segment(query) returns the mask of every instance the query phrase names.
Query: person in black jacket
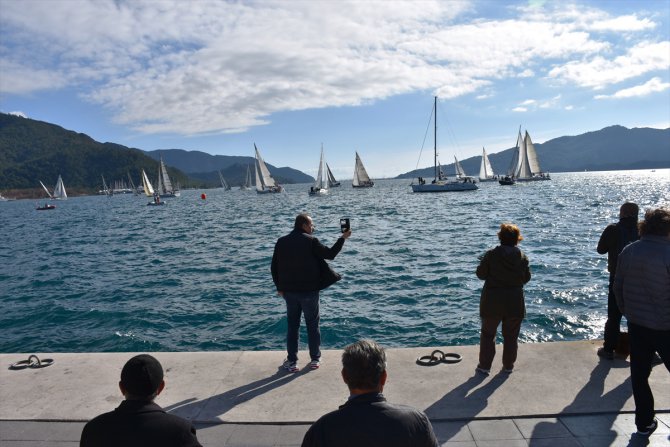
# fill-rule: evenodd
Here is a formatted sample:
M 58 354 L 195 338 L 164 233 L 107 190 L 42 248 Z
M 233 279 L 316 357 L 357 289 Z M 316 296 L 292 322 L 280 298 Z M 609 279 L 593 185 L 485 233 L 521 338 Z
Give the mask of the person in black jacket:
M 271 266 L 272 277 L 279 295 L 283 297 L 286 303 L 288 324 L 287 335 L 287 358 L 282 367 L 291 372 L 297 372 L 299 330 L 301 315 L 304 313 L 307 330 L 309 351 L 311 359 L 310 368 L 317 369 L 320 365 L 320 336 L 319 291 L 323 288 L 321 271 L 325 259 L 332 260 L 341 250 L 345 240 L 351 236 L 351 230 L 346 230 L 331 248 L 324 246 L 312 234 L 315 227 L 310 216 L 306 214 L 299 214 L 295 219 L 293 231 L 287 235 L 279 238 L 275 246 Z
M 372 340 L 360 340 L 346 347 L 342 355 L 342 378 L 349 388 L 350 396 L 347 402 L 336 410 L 321 417 L 308 429 L 301 447 L 436 447 L 438 443 L 429 420 L 423 412 L 408 406 L 388 403 L 382 393 L 387 378 L 386 365 L 386 355 L 384 349 Z
M 638 204 L 627 202 L 620 207 L 619 222 L 607 226 L 600 237 L 597 247 L 597 253 L 602 254 L 608 253 L 608 264 L 609 278 L 607 311 L 608 317 L 605 324 L 604 337 L 604 346 L 598 349 L 597 354 L 602 357 L 608 359 L 614 359 L 614 351 L 618 343 L 622 314 L 618 308 L 613 290 L 614 281 L 618 257 L 625 246 L 639 239 L 637 226 L 639 209 Z
M 190 422 L 175 415 L 168 414 L 153 401 L 161 393 L 165 386 L 162 367 L 158 360 L 147 354 L 140 354 L 127 361 L 122 370 L 119 386 L 125 400 L 113 411 L 97 416 L 85 425 L 80 440 L 80 447 L 202 447 L 197 438 L 195 429 Z

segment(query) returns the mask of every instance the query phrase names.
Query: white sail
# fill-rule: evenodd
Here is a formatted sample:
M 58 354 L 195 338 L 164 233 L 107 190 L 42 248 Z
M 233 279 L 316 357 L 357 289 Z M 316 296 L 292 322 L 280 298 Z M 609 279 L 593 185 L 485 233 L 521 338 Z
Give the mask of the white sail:
M 322 146 L 319 165 L 317 177 L 314 186 L 311 190 L 311 192 L 326 193 L 328 189 L 328 181 L 326 171 L 323 150 Z
M 460 163 L 457 159 L 455 155 L 454 157 L 455 161 L 455 172 L 457 177 L 465 177 L 466 175 Z
M 483 149 L 483 153 L 480 167 L 480 171 L 479 176 L 480 180 L 484 180 L 493 178 L 495 174 L 494 173 L 490 161 L 484 147 Z
M 328 183 L 329 187 L 339 186 L 340 184 L 335 178 L 332 172 L 327 163 L 326 164 L 326 168 L 328 180 Z
M 526 155 L 528 160 L 528 164 L 531 175 L 538 174 L 542 172 L 537 156 L 537 153 L 530 136 L 526 130 L 524 139 L 526 150 Z
M 153 196 L 154 192 L 154 190 L 144 170 L 142 170 L 142 178 L 143 188 L 146 196 L 151 197 Z
M 101 174 L 103 186 L 102 193 L 109 196 L 110 194 L 110 190 L 107 185 L 103 174 L 102 176 Z
M 513 154 L 513 158 L 507 173 L 508 176 L 514 177 L 518 177 L 519 169 L 520 171 L 521 156 L 522 148 L 525 146 L 519 129 L 515 150 Z M 525 153 L 525 149 L 523 152 Z
M 53 197 L 52 195 L 44 184 L 40 181 L 39 182 L 45 191 L 47 193 L 48 197 L 53 199 Z
M 282 190 L 276 183 L 273 177 L 272 177 L 255 144 L 254 143 L 256 163 L 255 161 L 256 175 L 256 190 L 259 192 L 278 192 Z
M 63 182 L 61 175 L 59 175 L 54 191 L 53 198 L 62 200 L 66 200 L 67 199 L 67 195 Z
M 251 185 L 251 177 L 249 165 L 247 165 L 247 169 L 246 176 L 244 184 L 240 186 L 241 191 L 242 190 L 246 190 L 250 189 Z
M 231 188 L 223 176 L 220 170 L 218 172 L 222 188 L 224 188 L 224 190 L 230 190 Z
M 370 178 L 362 162 L 358 153 L 356 151 L 355 168 L 352 182 L 352 186 L 356 187 L 363 186 L 372 186 L 374 182 L 371 182 Z
M 162 192 L 169 193 L 174 192 L 174 189 L 172 185 L 171 181 L 167 172 L 166 166 L 161 156 L 160 161 L 160 165 L 162 177 Z

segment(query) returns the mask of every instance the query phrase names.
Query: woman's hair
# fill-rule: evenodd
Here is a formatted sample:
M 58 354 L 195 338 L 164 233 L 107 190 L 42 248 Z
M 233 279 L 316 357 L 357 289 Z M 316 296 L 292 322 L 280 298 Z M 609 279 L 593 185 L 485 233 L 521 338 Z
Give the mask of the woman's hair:
M 666 208 L 659 208 L 655 209 L 650 209 L 645 212 L 644 220 L 638 224 L 640 236 L 647 235 L 651 235 L 666 236 L 670 235 L 670 209 Z
M 504 223 L 500 225 L 500 230 L 497 234 L 501 244 L 509 246 L 516 246 L 523 238 L 517 225 L 508 223 Z

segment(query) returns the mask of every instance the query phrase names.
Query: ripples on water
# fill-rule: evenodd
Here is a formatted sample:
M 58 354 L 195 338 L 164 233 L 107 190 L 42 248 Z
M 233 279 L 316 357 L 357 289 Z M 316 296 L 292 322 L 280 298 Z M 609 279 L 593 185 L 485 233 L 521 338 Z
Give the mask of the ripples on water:
M 530 259 L 533 278 L 526 288 L 527 315 L 520 338 L 526 342 L 602 338 L 607 298 L 606 256 L 597 255 L 595 246 L 604 226 L 617 220 L 618 208 L 626 199 L 637 202 L 642 209 L 670 204 L 670 170 L 555 174 L 552 181 L 503 187 L 493 183 L 480 184 L 480 191 L 437 194 L 412 194 L 407 180 L 381 180 L 371 189 L 353 190 L 347 182 L 326 197 L 307 197 L 308 185 L 289 185 L 282 195 L 258 195 L 253 191 L 206 190 L 207 200 L 200 200 L 200 191 L 185 191 L 162 208 L 146 207 L 147 198 L 128 196 L 75 198 L 58 203 L 55 211 L 37 212 L 33 201 L 0 202 L 0 226 L 4 234 L 0 246 L 0 325 L 3 329 L 0 352 L 63 351 L 283 350 L 286 322 L 283 303 L 273 288 L 269 268 L 275 240 L 290 230 L 296 213 L 309 211 L 317 227 L 316 237 L 329 246 L 336 241 L 341 216 L 350 216 L 354 233 L 332 265 L 345 278 L 322 294 L 322 335 L 324 348 L 340 348 L 358 338 L 371 337 L 388 346 L 423 346 L 477 344 L 479 335 L 478 304 L 482 283 L 474 274 L 480 254 L 497 244 L 496 233 L 501 222 L 518 223 L 525 238 L 521 246 Z

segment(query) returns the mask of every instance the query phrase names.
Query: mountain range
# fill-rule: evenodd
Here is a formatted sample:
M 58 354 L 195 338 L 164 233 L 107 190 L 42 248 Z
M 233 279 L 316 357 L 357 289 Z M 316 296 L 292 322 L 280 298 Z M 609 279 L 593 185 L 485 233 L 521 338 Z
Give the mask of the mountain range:
M 34 190 L 34 195 L 43 194 L 39 186 L 39 179 L 48 185 L 54 184 L 58 175 L 62 174 L 69 193 L 90 194 L 101 190 L 103 174 L 109 183 L 130 177 L 138 184 L 141 170 L 145 170 L 150 177 L 155 177 L 158 170 L 158 159 L 162 157 L 173 180 L 185 187 L 220 187 L 218 170 L 232 186 L 242 185 L 248 168 L 254 176 L 254 158 L 249 156 L 212 155 L 199 151 L 172 149 L 145 151 L 112 143 L 101 143 L 84 134 L 69 130 L 53 124 L 8 114 L 0 113 L 0 190 Z M 630 129 L 617 125 L 579 135 L 556 138 L 535 146 L 543 171 L 552 172 L 657 168 L 670 168 L 670 129 L 636 128 Z M 293 168 L 268 165 L 270 171 L 279 183 L 310 183 L 314 178 Z M 514 147 L 489 155 L 495 173 L 505 173 L 511 161 Z M 460 160 L 466 174 L 478 176 L 481 155 Z M 432 178 L 433 166 L 400 174 L 397 178 L 423 177 Z M 453 163 L 443 165 L 443 171 L 450 175 L 455 169 Z
M 610 170 L 670 168 L 670 129 L 638 128 L 629 129 L 617 124 L 603 129 L 574 136 L 565 136 L 553 139 L 540 144 L 534 143 L 542 170 L 548 172 L 603 171 Z M 488 153 L 495 174 L 505 174 L 512 161 L 515 148 L 510 148 L 493 154 Z M 467 175 L 478 176 L 480 168 L 481 156 L 459 160 Z M 411 178 L 419 176 L 431 178 L 435 175 L 433 166 L 401 174 L 395 178 Z M 446 175 L 455 175 L 454 163 L 441 165 Z

